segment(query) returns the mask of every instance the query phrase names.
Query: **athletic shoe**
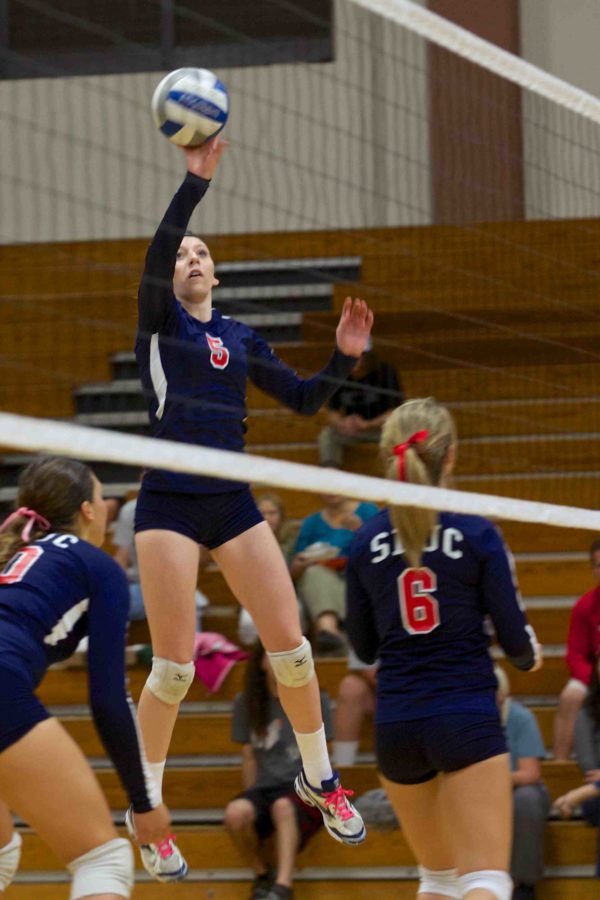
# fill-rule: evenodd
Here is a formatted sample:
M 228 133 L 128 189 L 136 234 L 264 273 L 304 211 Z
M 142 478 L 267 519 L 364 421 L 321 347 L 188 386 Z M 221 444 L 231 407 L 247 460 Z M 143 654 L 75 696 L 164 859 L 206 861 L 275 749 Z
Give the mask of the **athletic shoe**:
M 270 867 L 265 873 L 256 876 L 254 880 L 249 900 L 266 900 L 274 879 L 274 872 Z
M 321 811 L 326 829 L 333 838 L 344 844 L 352 845 L 362 843 L 366 835 L 366 830 L 361 816 L 352 804 L 346 798 L 353 795 L 353 791 L 346 790 L 342 787 L 338 773 L 334 772 L 332 778 L 322 782 L 320 790 L 310 785 L 302 769 L 295 780 L 294 787 L 297 794 L 304 802 L 310 806 L 316 807 Z
M 287 886 L 275 883 L 265 897 L 265 900 L 293 900 L 294 894 L 292 888 Z
M 188 872 L 188 866 L 175 842 L 174 834 L 158 844 L 139 844 L 140 852 L 143 865 L 145 869 L 152 877 L 161 882 L 175 882 L 184 879 Z M 136 841 L 132 807 L 129 807 L 125 815 L 125 822 L 130 836 Z

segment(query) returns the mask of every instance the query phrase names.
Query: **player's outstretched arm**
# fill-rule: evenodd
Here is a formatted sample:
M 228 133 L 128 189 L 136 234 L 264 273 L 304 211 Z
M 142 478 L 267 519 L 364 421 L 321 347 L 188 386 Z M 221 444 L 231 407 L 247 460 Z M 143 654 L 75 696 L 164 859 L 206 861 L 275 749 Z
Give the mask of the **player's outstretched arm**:
M 249 357 L 249 377 L 259 388 L 300 414 L 311 415 L 318 411 L 325 402 L 347 378 L 365 347 L 373 324 L 373 314 L 364 301 L 347 297 L 345 302 L 336 332 L 336 347 L 326 366 L 314 376 L 304 379 L 280 360 L 266 342 L 258 336 L 254 335 L 253 347 Z
M 216 171 L 221 157 L 228 143 L 218 137 L 196 148 L 181 148 L 186 158 L 187 174 L 172 200 L 155 234 L 148 250 L 138 294 L 138 330 L 147 336 L 160 330 L 171 308 L 173 301 L 172 282 L 177 253 L 193 211 L 205 194 Z

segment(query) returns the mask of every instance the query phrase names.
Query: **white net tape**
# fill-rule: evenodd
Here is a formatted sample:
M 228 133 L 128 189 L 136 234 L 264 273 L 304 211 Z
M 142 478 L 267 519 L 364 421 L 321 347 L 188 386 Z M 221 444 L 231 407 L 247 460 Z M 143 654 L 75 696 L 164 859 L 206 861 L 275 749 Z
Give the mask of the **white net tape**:
M 230 480 L 246 481 L 308 492 L 331 493 L 389 504 L 413 506 L 550 525 L 600 530 L 600 511 L 437 488 L 419 486 L 330 469 L 239 453 L 189 445 L 35 418 L 0 413 L 0 440 L 11 447 L 90 460 L 106 461 L 217 477 Z
M 589 119 L 600 124 L 600 100 L 518 57 L 481 38 L 440 16 L 408 0 L 350 0 L 355 4 L 380 15 L 397 24 L 403 26 L 442 47 L 504 78 Z

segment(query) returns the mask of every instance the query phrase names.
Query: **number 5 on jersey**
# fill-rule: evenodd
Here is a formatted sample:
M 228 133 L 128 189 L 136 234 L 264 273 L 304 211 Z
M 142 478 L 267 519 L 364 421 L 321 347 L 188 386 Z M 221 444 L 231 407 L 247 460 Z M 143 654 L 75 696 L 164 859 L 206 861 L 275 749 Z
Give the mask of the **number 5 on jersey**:
M 225 348 L 221 339 L 206 334 L 206 338 L 211 351 L 210 358 L 210 362 L 213 367 L 217 369 L 223 369 L 228 366 L 230 356 L 229 351 Z
M 435 573 L 428 568 L 407 568 L 398 578 L 398 584 L 401 618 L 405 629 L 411 634 L 428 634 L 440 625 L 438 600 L 431 595 L 437 588 L 437 579 Z

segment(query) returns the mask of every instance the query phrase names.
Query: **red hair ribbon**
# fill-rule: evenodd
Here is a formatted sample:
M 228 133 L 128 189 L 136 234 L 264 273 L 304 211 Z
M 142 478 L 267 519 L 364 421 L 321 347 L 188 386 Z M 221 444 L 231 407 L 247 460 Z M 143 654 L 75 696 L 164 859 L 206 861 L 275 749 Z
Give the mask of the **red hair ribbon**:
M 405 476 L 405 454 L 408 448 L 417 443 L 423 442 L 428 439 L 429 433 L 427 430 L 422 430 L 415 433 L 404 442 L 398 444 L 393 447 L 393 454 L 398 457 L 398 480 L 403 481 Z
M 5 530 L 17 519 L 23 517 L 27 518 L 28 520 L 23 529 L 21 535 L 21 539 L 27 543 L 30 538 L 33 525 L 36 524 L 44 531 L 48 531 L 50 527 L 49 521 L 34 510 L 24 507 L 23 506 L 8 516 L 0 526 L 0 532 Z

